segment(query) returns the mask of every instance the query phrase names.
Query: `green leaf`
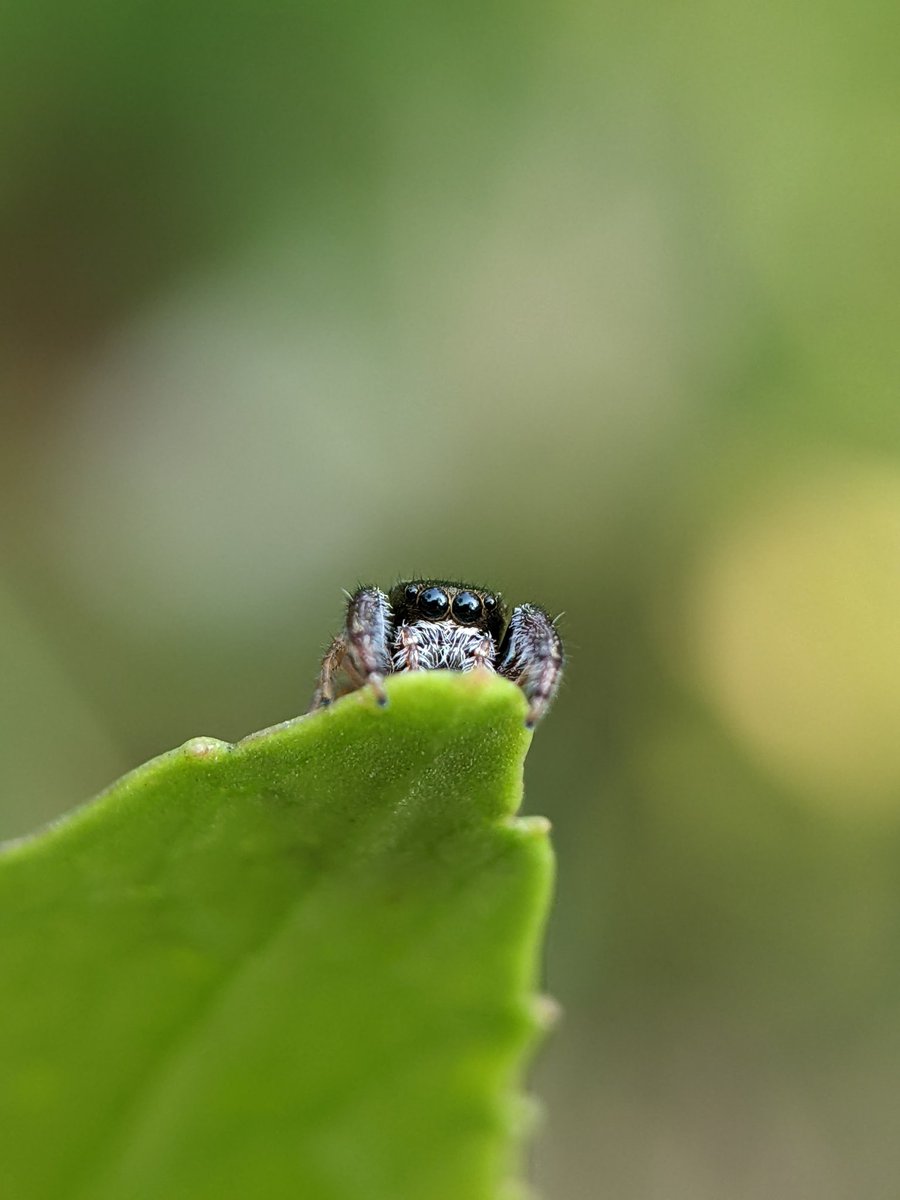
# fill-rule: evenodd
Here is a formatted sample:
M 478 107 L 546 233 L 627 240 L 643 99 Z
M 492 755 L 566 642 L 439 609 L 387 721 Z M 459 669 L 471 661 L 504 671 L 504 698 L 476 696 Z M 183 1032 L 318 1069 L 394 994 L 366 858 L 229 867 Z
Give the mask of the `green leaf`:
M 428 672 L 389 679 L 389 706 L 380 710 L 366 689 L 326 710 L 231 745 L 202 737 L 137 769 L 96 800 L 40 835 L 9 846 L 0 858 L 0 1191 L 13 1200 L 267 1200 L 487 1200 L 501 1194 L 515 1167 L 524 1106 L 516 1091 L 524 1054 L 539 1030 L 534 986 L 537 951 L 551 886 L 552 857 L 543 819 L 515 819 L 528 736 L 520 690 L 497 677 Z

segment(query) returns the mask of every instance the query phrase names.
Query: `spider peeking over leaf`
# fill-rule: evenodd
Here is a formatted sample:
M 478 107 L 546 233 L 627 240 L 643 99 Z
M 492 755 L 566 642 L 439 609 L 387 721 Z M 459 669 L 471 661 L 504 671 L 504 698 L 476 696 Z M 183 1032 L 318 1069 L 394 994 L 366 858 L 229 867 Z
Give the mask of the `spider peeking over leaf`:
M 467 671 L 481 666 L 511 680 L 521 688 L 529 704 L 525 725 L 532 728 L 548 709 L 560 685 L 564 659 L 561 640 L 548 613 L 535 604 L 520 604 L 509 616 L 499 594 L 457 582 L 441 580 L 400 581 L 387 595 L 376 587 L 361 587 L 348 599 L 344 629 L 333 641 L 324 657 L 311 709 L 325 707 L 340 695 L 369 685 L 381 704 L 387 703 L 382 680 L 389 674 L 408 671 L 443 669 Z

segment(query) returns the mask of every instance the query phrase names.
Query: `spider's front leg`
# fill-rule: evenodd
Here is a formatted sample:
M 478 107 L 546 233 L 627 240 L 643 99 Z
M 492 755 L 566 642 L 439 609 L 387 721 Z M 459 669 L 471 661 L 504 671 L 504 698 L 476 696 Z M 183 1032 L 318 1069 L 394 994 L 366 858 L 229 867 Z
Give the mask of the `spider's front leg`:
M 497 672 L 516 683 L 523 691 L 529 703 L 526 724 L 531 729 L 547 711 L 559 687 L 563 670 L 564 658 L 561 640 L 548 614 L 537 605 L 523 604 L 514 610 L 497 656 Z
M 313 709 L 326 706 L 335 698 L 334 679 L 339 670 L 345 672 L 353 690 L 369 684 L 372 688 L 380 705 L 387 703 L 382 678 L 392 670 L 389 643 L 392 632 L 392 615 L 387 596 L 377 588 L 364 587 L 357 590 L 349 599 L 344 630 L 334 641 L 324 656 L 312 705 Z

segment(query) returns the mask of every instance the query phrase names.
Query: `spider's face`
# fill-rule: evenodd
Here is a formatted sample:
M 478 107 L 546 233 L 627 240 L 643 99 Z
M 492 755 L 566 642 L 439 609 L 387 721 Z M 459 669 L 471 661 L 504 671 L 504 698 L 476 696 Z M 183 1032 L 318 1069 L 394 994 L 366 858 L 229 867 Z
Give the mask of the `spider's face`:
M 396 624 L 416 625 L 420 622 L 453 624 L 462 628 L 490 634 L 495 642 L 499 642 L 507 622 L 507 612 L 500 596 L 487 590 L 455 582 L 440 580 L 419 580 L 398 583 L 392 590 L 389 599 Z
M 519 684 L 529 701 L 526 726 L 533 727 L 550 705 L 559 685 L 563 666 L 562 644 L 549 614 L 536 604 L 521 604 L 509 615 L 499 593 L 448 580 L 413 580 L 397 583 L 388 596 L 375 586 L 362 586 L 349 596 L 344 630 L 333 641 L 324 658 L 312 708 L 324 707 L 348 690 L 371 684 L 379 704 L 387 704 L 383 676 L 400 672 L 443 669 L 460 671 L 491 670 Z

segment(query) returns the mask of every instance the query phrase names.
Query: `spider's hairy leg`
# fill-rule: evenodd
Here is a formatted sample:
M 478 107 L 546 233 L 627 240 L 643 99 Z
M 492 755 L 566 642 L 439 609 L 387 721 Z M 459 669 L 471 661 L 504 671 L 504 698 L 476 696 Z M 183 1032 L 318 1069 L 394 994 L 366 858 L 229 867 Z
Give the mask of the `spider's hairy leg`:
M 347 650 L 347 643 L 343 634 L 334 638 L 323 658 L 311 706 L 311 711 L 331 704 L 334 698 L 334 677 L 341 666 Z
M 310 710 L 329 706 L 337 696 L 367 685 L 371 686 L 380 704 L 387 703 L 383 687 L 383 676 L 391 670 L 388 644 L 392 629 L 392 617 L 387 597 L 376 588 L 361 588 L 349 598 L 344 630 L 333 640 L 323 659 Z M 347 679 L 350 689 L 342 679 L 343 686 L 336 688 L 335 681 L 340 672 Z
M 392 669 L 389 643 L 393 627 L 393 617 L 387 596 L 376 587 L 361 587 L 353 594 L 348 604 L 344 637 L 348 648 L 342 665 L 356 688 L 368 684 L 373 690 L 380 705 L 388 703 L 383 686 L 383 679 Z
M 529 703 L 526 724 L 531 729 L 547 711 L 558 689 L 561 680 L 564 658 L 561 640 L 548 614 L 536 605 L 522 604 L 514 610 L 498 654 L 497 672 L 516 683 L 523 691 Z

